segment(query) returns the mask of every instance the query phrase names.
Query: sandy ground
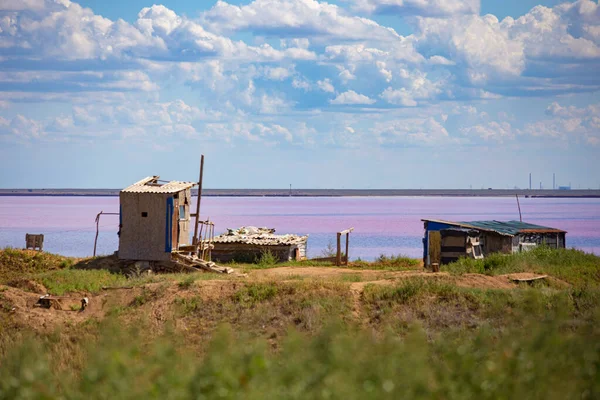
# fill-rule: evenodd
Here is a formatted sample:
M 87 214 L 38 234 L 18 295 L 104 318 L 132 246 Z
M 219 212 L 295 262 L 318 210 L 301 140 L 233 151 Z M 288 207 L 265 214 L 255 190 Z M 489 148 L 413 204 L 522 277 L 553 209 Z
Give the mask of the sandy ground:
M 20 282 L 19 286 L 23 289 L 0 285 L 0 294 L 13 305 L 11 311 L 16 321 L 37 330 L 43 331 L 66 325 L 82 323 L 91 318 L 103 319 L 109 311 L 119 307 L 125 308 L 133 305 L 137 298 L 152 297 L 151 315 L 156 324 L 160 324 L 171 317 L 173 302 L 177 299 L 196 296 L 209 300 L 223 298 L 232 294 L 246 283 L 254 281 L 291 281 L 297 279 L 318 279 L 344 281 L 349 283 L 349 289 L 354 299 L 353 315 L 360 315 L 360 298 L 366 285 L 393 285 L 406 278 L 419 277 L 426 279 L 440 279 L 461 287 L 492 289 L 511 289 L 519 286 L 511 279 L 520 278 L 535 278 L 536 274 L 526 273 L 492 276 L 476 274 L 452 275 L 444 272 L 433 273 L 422 270 L 407 271 L 356 270 L 330 267 L 283 267 L 250 271 L 248 276 L 224 280 L 198 280 L 188 289 L 181 288 L 178 283 L 168 281 L 148 284 L 140 287 L 108 289 L 96 294 L 74 293 L 59 298 L 59 304 L 57 308 L 46 309 L 35 306 L 41 294 L 45 293 L 45 288 L 37 282 Z M 80 301 L 86 295 L 90 301 L 89 305 L 85 311 L 79 312 Z

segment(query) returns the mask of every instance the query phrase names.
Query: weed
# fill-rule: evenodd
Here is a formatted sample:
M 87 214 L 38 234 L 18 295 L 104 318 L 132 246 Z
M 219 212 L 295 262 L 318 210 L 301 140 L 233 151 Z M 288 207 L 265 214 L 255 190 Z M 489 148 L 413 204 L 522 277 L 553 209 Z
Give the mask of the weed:
M 197 297 L 185 298 L 180 298 L 176 299 L 174 303 L 178 306 L 182 315 L 187 315 L 195 312 L 199 310 L 201 306 L 202 302 L 201 298 Z
M 256 303 L 262 302 L 270 299 L 277 295 L 279 289 L 275 283 L 255 283 L 244 286 L 241 290 L 236 292 L 233 296 L 233 300 L 238 303 L 250 306 L 254 305 Z
M 188 276 L 183 280 L 179 282 L 178 286 L 182 289 L 188 289 L 193 285 L 197 278 L 197 274 L 191 274 Z
M 263 268 L 275 266 L 277 264 L 278 260 L 276 256 L 273 252 L 269 251 L 262 251 L 260 257 L 256 260 L 256 264 L 258 264 L 258 266 Z

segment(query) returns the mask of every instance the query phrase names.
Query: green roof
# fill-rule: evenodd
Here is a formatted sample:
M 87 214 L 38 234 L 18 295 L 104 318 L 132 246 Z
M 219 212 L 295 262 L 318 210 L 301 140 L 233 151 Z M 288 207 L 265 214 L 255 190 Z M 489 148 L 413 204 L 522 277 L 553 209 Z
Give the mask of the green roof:
M 513 236 L 520 233 L 532 232 L 545 233 L 566 233 L 565 231 L 558 229 L 534 224 L 518 221 L 498 221 L 494 220 L 474 221 L 462 221 L 457 222 L 438 220 L 427 220 L 468 228 L 474 228 L 479 230 L 492 231 L 500 234 Z

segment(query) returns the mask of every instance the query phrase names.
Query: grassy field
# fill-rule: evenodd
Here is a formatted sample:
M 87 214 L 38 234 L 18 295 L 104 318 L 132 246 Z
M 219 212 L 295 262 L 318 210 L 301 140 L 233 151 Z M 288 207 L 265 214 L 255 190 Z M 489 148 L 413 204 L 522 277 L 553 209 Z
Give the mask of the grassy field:
M 481 261 L 463 260 L 444 267 L 441 274 L 422 273 L 418 263 L 401 257 L 383 257 L 373 263 L 359 262 L 340 270 L 324 264 L 291 263 L 279 268 L 263 260 L 262 265 L 233 265 L 248 274 L 245 277 L 210 274 L 167 274 L 131 279 L 104 271 L 78 269 L 77 260 L 6 250 L 0 252 L 0 288 L 0 399 L 37 398 L 93 399 L 126 398 L 186 399 L 190 398 L 397 399 L 600 398 L 600 258 L 573 250 L 540 249 L 515 256 L 493 256 Z M 37 296 L 27 291 L 40 284 L 51 293 L 77 297 L 87 292 L 92 300 L 86 312 L 32 309 L 24 304 Z M 523 272 L 550 275 L 534 284 L 515 284 L 502 275 Z

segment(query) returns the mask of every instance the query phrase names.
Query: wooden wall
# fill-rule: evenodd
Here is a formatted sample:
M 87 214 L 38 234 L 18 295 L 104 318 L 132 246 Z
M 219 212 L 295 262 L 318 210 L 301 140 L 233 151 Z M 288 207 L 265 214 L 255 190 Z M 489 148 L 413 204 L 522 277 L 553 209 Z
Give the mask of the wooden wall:
M 171 255 L 166 251 L 166 228 L 167 198 L 172 197 L 172 194 L 143 193 L 133 193 L 121 192 L 120 196 L 121 212 L 121 224 L 118 255 L 120 259 L 155 261 L 169 260 Z M 147 213 L 147 217 L 142 217 L 143 212 Z

